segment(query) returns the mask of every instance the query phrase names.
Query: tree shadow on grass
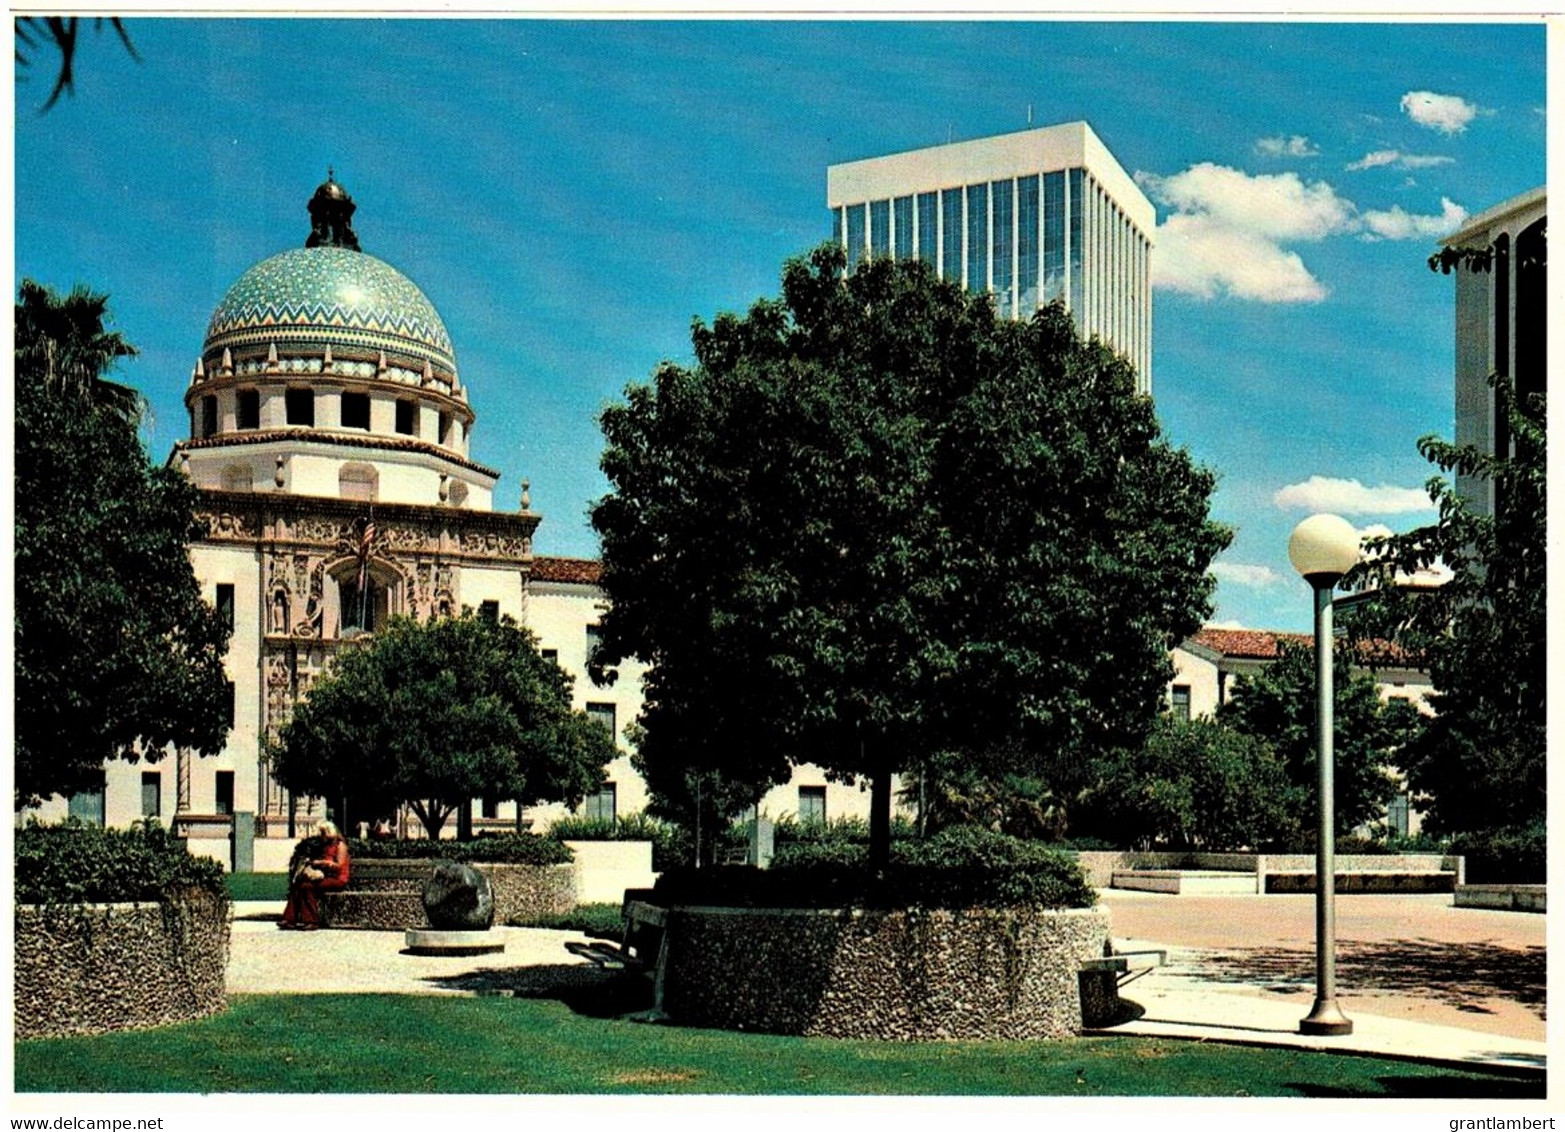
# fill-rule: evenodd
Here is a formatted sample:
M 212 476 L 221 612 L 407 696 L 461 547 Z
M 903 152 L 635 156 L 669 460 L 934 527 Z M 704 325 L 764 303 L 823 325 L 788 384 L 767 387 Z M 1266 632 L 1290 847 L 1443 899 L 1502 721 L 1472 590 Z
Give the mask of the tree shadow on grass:
M 447 976 L 433 976 L 425 980 L 432 986 L 484 996 L 558 1000 L 577 1014 L 600 1019 L 614 1018 L 651 1009 L 653 1002 L 652 982 L 642 974 L 583 964 L 542 964 L 522 967 L 488 969 Z
M 1424 940 L 1399 940 L 1380 943 L 1356 941 L 1340 942 L 1337 947 L 1337 968 L 1340 982 L 1362 992 L 1382 992 L 1430 998 L 1469 1012 L 1483 1012 L 1482 999 L 1506 998 L 1526 1007 L 1542 1020 L 1546 1013 L 1546 949 L 1542 947 L 1501 947 L 1478 943 L 1448 943 Z M 1314 985 L 1314 949 L 1263 948 L 1251 950 L 1207 953 L 1191 965 L 1203 978 L 1219 982 L 1272 985 L 1277 990 Z
M 1316 1083 L 1290 1083 L 1288 1087 L 1307 1097 L 1320 1098 L 1338 1098 L 1376 1096 L 1401 1099 L 1466 1099 L 1479 1100 L 1546 1099 L 1546 1079 L 1541 1075 L 1534 1077 L 1461 1077 L 1453 1074 L 1421 1077 L 1381 1077 L 1376 1079 L 1382 1092 L 1372 1093 L 1333 1085 Z

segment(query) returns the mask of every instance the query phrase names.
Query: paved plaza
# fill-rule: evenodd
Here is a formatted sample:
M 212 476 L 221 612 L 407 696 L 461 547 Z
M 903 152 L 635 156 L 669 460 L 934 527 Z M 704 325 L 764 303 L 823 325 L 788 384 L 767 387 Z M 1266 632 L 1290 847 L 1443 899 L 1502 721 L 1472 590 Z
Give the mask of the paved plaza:
M 1339 1002 L 1356 1026 L 1351 1036 L 1332 1038 L 1299 1036 L 1297 1021 L 1310 1011 L 1314 989 L 1314 901 L 1312 896 L 1175 896 L 1106 890 L 1101 897 L 1111 913 L 1117 949 L 1166 948 L 1168 964 L 1128 984 L 1122 993 L 1137 1016 L 1105 1032 L 1363 1052 L 1471 1065 L 1543 1068 L 1545 1061 L 1545 916 L 1453 907 L 1450 895 L 1351 895 L 1337 898 Z M 580 952 L 588 939 L 579 932 L 498 927 L 505 953 L 468 957 L 424 957 L 405 954 L 403 933 L 363 931 L 280 932 L 274 926 L 281 904 L 244 901 L 236 906 L 228 980 L 229 993 L 357 993 L 557 995 L 606 983 L 615 977 Z

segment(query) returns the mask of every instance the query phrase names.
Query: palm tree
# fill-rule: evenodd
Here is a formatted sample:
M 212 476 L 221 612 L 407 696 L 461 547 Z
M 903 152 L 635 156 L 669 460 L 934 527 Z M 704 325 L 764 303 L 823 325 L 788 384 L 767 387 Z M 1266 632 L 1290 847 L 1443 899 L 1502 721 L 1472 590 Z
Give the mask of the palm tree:
M 107 297 L 79 285 L 63 298 L 46 286 L 25 278 L 19 286 L 20 300 L 16 307 L 15 373 L 18 381 L 37 381 L 63 397 L 78 399 L 90 407 L 103 409 L 133 423 L 140 421 L 145 403 L 139 391 L 103 377 L 119 359 L 138 353 L 119 333 L 105 330 Z

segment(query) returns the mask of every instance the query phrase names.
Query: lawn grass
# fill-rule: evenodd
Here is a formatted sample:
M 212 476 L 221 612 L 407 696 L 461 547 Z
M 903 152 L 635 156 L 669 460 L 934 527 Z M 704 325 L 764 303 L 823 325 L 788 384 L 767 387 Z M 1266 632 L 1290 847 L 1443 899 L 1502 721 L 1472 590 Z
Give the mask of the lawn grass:
M 1545 1086 L 1541 1077 L 1475 1073 L 1367 1057 L 1138 1038 L 1096 1038 L 1041 1042 L 886 1043 L 809 1039 L 648 1025 L 576 1012 L 560 1000 L 382 995 L 235 996 L 228 1011 L 213 1018 L 141 1032 L 16 1043 L 15 1089 L 25 1092 L 277 1093 L 622 1093 L 940 1095 L 1541 1097 Z
M 288 892 L 288 878 L 286 873 L 227 873 L 224 878 L 231 898 L 236 901 L 276 901 L 280 904 L 286 901 Z

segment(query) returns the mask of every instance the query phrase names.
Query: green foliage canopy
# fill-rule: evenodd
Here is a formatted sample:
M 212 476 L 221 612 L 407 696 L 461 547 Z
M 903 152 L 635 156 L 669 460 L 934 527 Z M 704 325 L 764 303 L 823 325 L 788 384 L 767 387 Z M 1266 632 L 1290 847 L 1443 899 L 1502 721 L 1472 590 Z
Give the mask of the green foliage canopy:
M 569 675 L 539 654 L 534 636 L 509 618 L 494 622 L 465 609 L 460 617 L 435 619 L 425 624 L 395 616 L 364 645 L 345 648 L 283 728 L 271 757 L 274 777 L 291 790 L 328 798 L 346 796 L 386 806 L 408 802 L 433 838 L 456 807 L 476 797 L 515 798 L 527 805 L 548 800 L 575 803 L 604 782 L 603 767 L 616 755 L 613 739 L 598 722 L 571 708 Z
M 1429 699 L 1436 715 L 1403 754 L 1403 767 L 1425 813 L 1425 828 L 1434 834 L 1524 828 L 1544 822 L 1546 782 L 1547 553 L 1545 399 L 1538 393 L 1519 405 L 1511 381 L 1495 378 L 1497 405 L 1508 417 L 1515 451 L 1496 455 L 1428 436 L 1419 441 L 1419 452 L 1444 471 L 1493 485 L 1494 511 L 1476 506 L 1443 477 L 1432 477 L 1427 488 L 1438 509 L 1437 522 L 1372 545 L 1373 560 L 1360 569 L 1356 579 L 1381 583 L 1352 624 L 1357 635 L 1391 637 L 1428 667 L 1435 692 Z M 1434 590 L 1414 590 L 1386 582 L 1398 574 L 1410 576 L 1438 561 L 1450 569 L 1450 579 Z
M 1263 848 L 1286 842 L 1295 835 L 1310 811 L 1312 794 L 1290 781 L 1285 764 L 1266 741 L 1205 717 L 1186 721 L 1163 716 L 1144 746 L 1121 754 L 1109 764 L 1101 783 L 1091 791 L 1091 830 L 1119 843 L 1144 848 L 1196 849 L 1216 851 Z
M 1400 764 L 1403 747 L 1423 724 L 1417 709 L 1405 699 L 1382 700 L 1374 679 L 1359 666 L 1360 653 L 1352 647 L 1338 647 L 1333 666 L 1334 714 L 1333 743 L 1336 826 L 1339 835 L 1381 816 L 1398 783 L 1387 768 Z M 1296 809 L 1304 828 L 1310 828 L 1318 785 L 1316 746 L 1317 681 L 1314 648 L 1284 645 L 1278 659 L 1257 673 L 1238 680 L 1230 699 L 1219 708 L 1218 719 L 1236 730 L 1265 741 L 1275 751 L 1298 794 Z
M 230 630 L 202 597 L 188 556 L 198 490 L 175 470 L 151 466 L 137 432 L 138 396 L 103 376 L 117 359 L 135 352 L 118 335 L 105 330 L 106 300 L 81 288 L 64 297 L 24 281 L 16 309 L 15 533 L 16 808 L 33 805 L 52 795 L 97 789 L 105 759 L 158 759 L 171 744 L 211 755 L 221 750 L 227 729 L 224 655 Z
M 1136 394 L 1133 370 L 1100 344 L 1081 344 L 1065 311 L 1053 306 L 1026 323 L 997 320 L 988 297 L 968 295 L 916 263 L 870 260 L 845 277 L 841 250 L 828 247 L 785 265 L 781 297 L 693 329 L 695 368 L 666 363 L 602 415 L 610 493 L 593 507 L 610 600 L 594 675 L 631 655 L 648 662 L 642 754 L 651 787 L 713 769 L 756 794 L 808 760 L 841 777 L 868 776 L 879 861 L 885 858 L 891 775 L 941 751 L 962 751 L 971 762 L 1070 782 L 1100 752 L 1140 740 L 1156 716 L 1169 666 L 1167 650 L 1210 612 L 1208 564 L 1231 536 L 1207 517 L 1213 477 L 1164 440 L 1148 397 Z

